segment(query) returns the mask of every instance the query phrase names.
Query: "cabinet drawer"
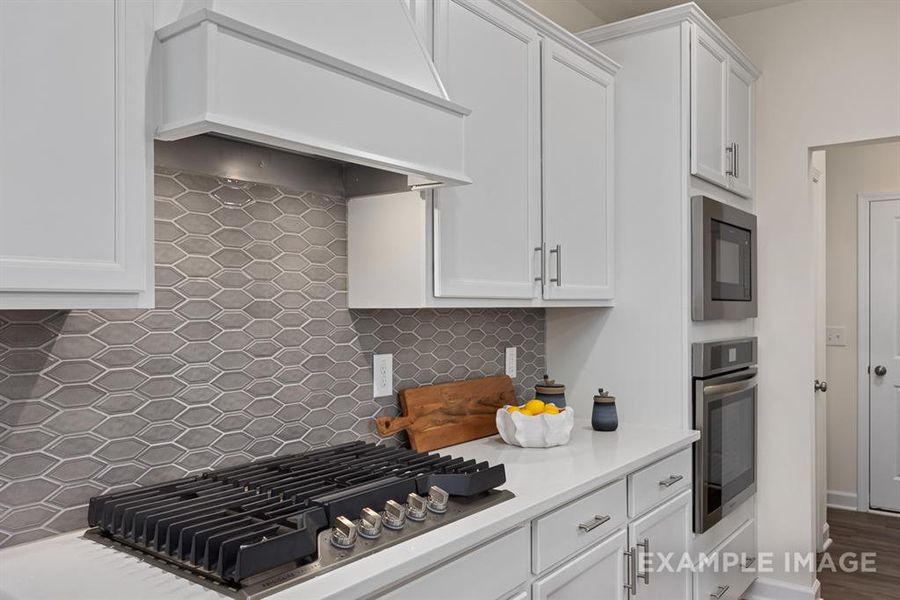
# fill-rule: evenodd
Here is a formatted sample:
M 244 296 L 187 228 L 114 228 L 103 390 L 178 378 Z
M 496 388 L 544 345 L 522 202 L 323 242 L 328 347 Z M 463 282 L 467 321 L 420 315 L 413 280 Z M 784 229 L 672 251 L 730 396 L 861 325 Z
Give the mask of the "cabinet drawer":
M 541 573 L 565 558 L 574 554 L 607 536 L 627 521 L 626 506 L 627 500 L 625 480 L 620 480 L 560 508 L 532 522 L 532 535 L 534 551 L 532 561 L 532 571 L 536 574 Z
M 713 598 L 720 600 L 738 600 L 754 579 L 756 564 L 755 521 L 751 520 L 746 522 L 708 557 L 698 571 L 696 579 L 697 585 L 695 596 L 698 600 L 705 600 Z
M 690 486 L 692 481 L 692 450 L 688 448 L 643 469 L 633 474 L 628 476 L 629 498 L 629 517 L 635 517 L 668 498 L 674 496 Z
M 515 589 L 523 585 L 528 580 L 528 557 L 530 553 L 529 540 L 527 528 L 521 527 L 424 574 L 408 583 L 385 594 L 379 598 L 397 600 L 415 598 L 427 598 L 431 600 L 457 600 L 461 598 L 497 599 L 509 598 Z

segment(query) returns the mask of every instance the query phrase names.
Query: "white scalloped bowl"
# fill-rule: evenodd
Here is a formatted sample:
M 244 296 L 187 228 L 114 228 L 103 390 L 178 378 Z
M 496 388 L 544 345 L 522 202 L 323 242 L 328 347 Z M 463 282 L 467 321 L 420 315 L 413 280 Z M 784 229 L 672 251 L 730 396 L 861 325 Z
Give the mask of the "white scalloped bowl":
M 574 411 L 569 407 L 558 414 L 525 415 L 518 412 L 509 413 L 506 406 L 496 411 L 496 425 L 501 438 L 508 444 L 523 447 L 543 448 L 563 445 L 568 443 L 574 424 Z

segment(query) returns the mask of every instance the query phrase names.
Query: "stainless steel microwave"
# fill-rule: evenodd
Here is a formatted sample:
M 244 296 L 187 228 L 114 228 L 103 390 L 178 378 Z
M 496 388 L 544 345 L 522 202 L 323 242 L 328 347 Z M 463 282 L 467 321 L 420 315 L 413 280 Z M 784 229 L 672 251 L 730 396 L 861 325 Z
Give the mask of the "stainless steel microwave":
M 723 319 L 743 319 L 757 316 L 757 247 L 756 216 L 705 196 L 693 196 L 692 201 L 692 318 L 696 321 Z

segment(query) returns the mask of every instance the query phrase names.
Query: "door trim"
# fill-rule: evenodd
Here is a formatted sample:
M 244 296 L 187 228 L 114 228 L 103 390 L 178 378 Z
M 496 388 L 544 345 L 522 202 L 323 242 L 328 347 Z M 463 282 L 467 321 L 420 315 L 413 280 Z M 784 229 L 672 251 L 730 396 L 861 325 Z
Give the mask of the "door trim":
M 857 195 L 858 207 L 858 387 L 857 391 L 858 435 L 857 459 L 858 463 L 857 498 L 857 510 L 863 512 L 871 512 L 870 503 L 870 414 L 869 375 L 868 370 L 870 362 L 869 316 L 870 238 L 870 208 L 872 202 L 892 200 L 900 200 L 900 191 L 883 193 L 861 193 Z

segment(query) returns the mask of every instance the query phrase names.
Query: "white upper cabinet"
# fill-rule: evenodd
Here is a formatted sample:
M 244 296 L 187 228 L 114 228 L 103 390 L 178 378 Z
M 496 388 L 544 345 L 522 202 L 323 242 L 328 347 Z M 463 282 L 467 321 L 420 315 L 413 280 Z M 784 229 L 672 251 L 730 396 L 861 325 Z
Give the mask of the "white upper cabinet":
M 465 121 L 465 170 L 472 180 L 471 185 L 434 189 L 420 202 L 411 194 L 351 199 L 348 204 L 348 301 L 350 308 L 613 306 L 613 124 L 614 78 L 618 65 L 517 0 L 413 0 L 413 15 L 425 40 L 432 39 L 435 66 L 450 98 L 472 109 Z M 391 229 L 392 240 L 384 241 L 385 229 Z
M 754 109 L 753 102 L 753 76 L 744 68 L 734 60 L 730 60 L 727 83 L 727 111 L 728 117 L 727 140 L 731 147 L 731 161 L 730 188 L 736 193 L 744 197 L 753 196 L 753 141 L 752 130 Z
M 0 4 L 0 238 L 0 308 L 61 308 L 151 307 L 153 300 L 152 213 L 152 136 L 147 125 L 146 86 L 153 33 L 150 1 L 82 0 L 3 0 Z
M 691 78 L 691 136 L 692 140 L 691 163 L 692 174 L 696 175 L 723 187 L 729 187 L 726 172 L 726 89 L 728 73 L 728 61 L 726 52 L 705 32 L 696 27 L 692 29 Z
M 753 197 L 753 84 L 756 77 L 731 56 L 717 40 L 703 29 L 695 25 L 692 29 L 691 52 L 691 173 L 744 197 Z
M 540 265 L 537 249 L 540 245 L 540 44 L 537 31 L 493 3 L 462 0 L 438 0 L 435 5 L 435 63 L 450 96 L 472 110 L 465 124 L 466 170 L 474 184 L 434 191 L 434 296 L 449 298 L 499 298 L 530 299 L 540 292 L 539 282 L 535 281 Z
M 544 297 L 549 300 L 597 300 L 613 298 L 613 177 L 612 173 L 614 80 L 611 74 L 551 40 L 543 42 L 543 217 L 545 250 Z

